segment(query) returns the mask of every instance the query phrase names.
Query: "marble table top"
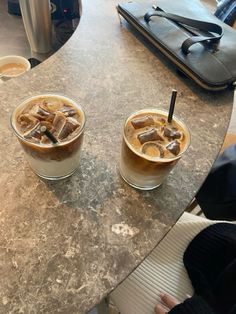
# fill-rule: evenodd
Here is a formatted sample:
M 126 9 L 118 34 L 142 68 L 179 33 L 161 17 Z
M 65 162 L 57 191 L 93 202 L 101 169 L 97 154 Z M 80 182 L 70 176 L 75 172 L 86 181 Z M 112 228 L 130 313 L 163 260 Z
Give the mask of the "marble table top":
M 58 52 L 37 67 L 20 77 L 0 85 L 0 102 L 1 106 L 0 127 L 0 313 L 85 313 L 103 298 L 141 262 L 175 223 L 200 187 L 221 147 L 231 115 L 233 96 L 232 90 L 215 93 L 204 91 L 189 80 L 178 75 L 175 69 L 157 50 L 152 47 L 123 21 L 121 26 L 116 10 L 116 0 L 84 1 L 81 23 L 72 37 Z M 78 101 L 86 112 L 87 121 L 80 168 L 72 177 L 58 182 L 43 181 L 32 172 L 25 160 L 22 150 L 9 125 L 9 118 L 13 109 L 25 98 L 45 92 L 56 92 L 64 94 Z M 167 109 L 172 88 L 179 90 L 175 112 L 191 129 L 191 146 L 163 185 L 156 190 L 143 192 L 131 188 L 118 176 L 117 165 L 119 160 L 123 120 L 132 111 L 150 107 Z

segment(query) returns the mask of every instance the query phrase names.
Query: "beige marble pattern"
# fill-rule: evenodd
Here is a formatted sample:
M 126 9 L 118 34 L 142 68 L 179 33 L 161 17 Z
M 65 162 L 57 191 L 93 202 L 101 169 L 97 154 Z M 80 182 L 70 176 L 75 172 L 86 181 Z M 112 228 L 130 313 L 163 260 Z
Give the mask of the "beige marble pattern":
M 0 103 L 1 107 L 0 126 L 0 313 L 50 313 L 77 314 L 87 312 L 106 295 L 134 269 L 157 244 L 176 221 L 200 187 L 220 149 L 226 132 L 232 108 L 233 95 L 231 89 L 218 93 L 205 92 L 189 80 L 179 76 L 172 65 L 155 49 L 151 46 L 124 22 L 120 25 L 115 6 L 117 1 L 94 0 L 84 2 L 81 24 L 67 44 L 51 57 L 34 69 L 18 78 L 0 85 Z M 25 160 L 22 150 L 9 125 L 10 112 L 24 99 L 35 94 L 51 91 L 66 94 L 79 102 L 86 112 L 87 120 L 80 169 L 70 178 L 56 182 L 47 182 L 40 179 L 32 172 Z M 127 185 L 120 177 L 117 170 L 120 152 L 122 122 L 131 111 L 149 107 L 159 107 L 167 110 L 172 87 L 178 90 L 176 113 L 188 124 L 192 135 L 191 146 L 164 184 L 158 189 L 148 192 L 137 191 Z M 126 236 L 112 232 L 112 226 L 123 223 L 138 231 L 132 236 Z

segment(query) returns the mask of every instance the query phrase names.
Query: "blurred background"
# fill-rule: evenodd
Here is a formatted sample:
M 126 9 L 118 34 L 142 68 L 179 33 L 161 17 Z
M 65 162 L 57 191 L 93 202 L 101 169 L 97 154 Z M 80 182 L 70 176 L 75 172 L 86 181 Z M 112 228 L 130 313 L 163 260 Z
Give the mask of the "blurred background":
M 32 52 L 29 45 L 22 19 L 19 0 L 0 0 L 0 43 L 1 41 L 0 50 L 0 57 L 7 55 L 20 55 L 28 58 L 32 57 L 42 61 L 61 47 L 69 38 L 73 33 L 79 23 L 81 14 L 82 6 L 80 0 L 50 0 L 50 10 L 52 21 L 52 49 L 50 52 L 41 54 L 36 52 Z

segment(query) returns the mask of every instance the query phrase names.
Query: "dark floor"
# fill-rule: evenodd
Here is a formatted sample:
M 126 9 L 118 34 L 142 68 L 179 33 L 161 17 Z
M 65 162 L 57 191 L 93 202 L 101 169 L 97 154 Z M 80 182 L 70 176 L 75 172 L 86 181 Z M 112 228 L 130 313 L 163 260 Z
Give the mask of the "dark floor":
M 57 22 L 53 20 L 52 35 L 52 52 L 48 54 L 39 54 L 31 52 L 29 44 L 26 35 L 22 19 L 21 17 L 14 15 L 8 14 L 7 0 L 0 0 L 0 44 L 0 57 L 7 55 L 19 55 L 23 56 L 27 58 L 33 57 L 41 61 L 45 60 L 48 57 L 62 46 L 68 38 L 72 35 L 73 31 L 79 23 L 79 19 L 75 19 L 72 21 L 65 21 L 62 23 L 60 23 L 60 27 L 55 28 L 53 24 Z
M 28 58 L 31 57 L 30 49 L 28 43 L 25 32 L 21 17 L 13 16 L 7 13 L 7 0 L 0 0 L 0 42 L 1 42 L 0 49 L 0 57 L 7 55 L 20 55 L 24 56 Z

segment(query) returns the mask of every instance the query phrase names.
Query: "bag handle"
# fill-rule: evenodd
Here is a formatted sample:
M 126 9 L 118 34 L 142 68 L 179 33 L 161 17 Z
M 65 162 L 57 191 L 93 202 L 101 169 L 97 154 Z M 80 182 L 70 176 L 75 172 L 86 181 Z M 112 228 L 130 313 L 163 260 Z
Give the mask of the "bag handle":
M 223 30 L 221 26 L 217 24 L 188 18 L 173 14 L 167 13 L 158 8 L 155 9 L 157 10 L 148 12 L 144 15 L 144 19 L 148 24 L 151 19 L 152 16 L 157 16 L 166 18 L 178 23 L 186 25 L 202 31 L 208 32 L 212 32 L 217 34 L 219 35 L 214 35 L 210 33 L 209 33 L 205 36 L 201 35 L 197 36 L 193 36 L 188 38 L 183 42 L 181 47 L 184 54 L 188 54 L 190 52 L 189 49 L 193 44 L 198 43 L 209 43 L 213 44 L 213 47 L 215 51 L 217 46 L 218 45 L 220 40 L 223 35 Z

